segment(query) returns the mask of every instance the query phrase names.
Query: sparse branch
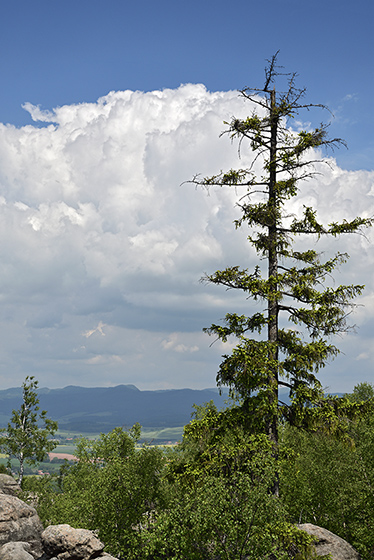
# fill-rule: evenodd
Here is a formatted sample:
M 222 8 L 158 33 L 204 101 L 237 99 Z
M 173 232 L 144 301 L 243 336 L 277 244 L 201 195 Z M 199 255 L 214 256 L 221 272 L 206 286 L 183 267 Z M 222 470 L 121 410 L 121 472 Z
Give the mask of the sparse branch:
M 277 76 L 276 66 L 277 58 L 279 53 L 279 49 L 272 57 L 271 59 L 267 61 L 268 65 L 265 69 L 265 78 L 266 76 L 265 84 L 263 89 L 264 93 L 269 91 L 269 86 L 273 83 L 276 76 Z

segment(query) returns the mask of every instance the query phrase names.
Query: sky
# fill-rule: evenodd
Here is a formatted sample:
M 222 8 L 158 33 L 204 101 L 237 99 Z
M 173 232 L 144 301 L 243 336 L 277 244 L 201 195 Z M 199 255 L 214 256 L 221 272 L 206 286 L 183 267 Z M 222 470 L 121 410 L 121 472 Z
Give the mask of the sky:
M 213 387 L 222 354 L 230 352 L 231 344 L 214 343 L 202 330 L 232 311 L 249 314 L 260 309 L 240 295 L 198 281 L 206 273 L 234 265 L 251 268 L 258 262 L 244 231 L 234 229 L 233 222 L 238 216 L 236 191 L 197 189 L 187 182 L 197 173 L 205 175 L 252 163 L 249 147 L 238 157 L 237 145 L 221 134 L 225 120 L 250 114 L 253 106 L 238 96 L 238 88 L 263 86 L 265 61 L 279 50 L 278 60 L 286 72 L 297 72 L 297 85 L 306 89 L 305 102 L 326 104 L 332 112 L 312 111 L 299 115 L 300 126 L 318 126 L 321 121 L 330 123 L 329 135 L 344 138 L 349 146 L 329 154 L 329 164 L 321 167 L 319 176 L 303 184 L 297 201 L 291 202 L 290 211 L 297 213 L 303 204 L 313 204 L 323 221 L 374 215 L 374 131 L 372 2 L 270 0 L 263 3 L 246 0 L 191 2 L 169 1 L 77 0 L 14 0 L 3 6 L 0 39 L 0 235 L 0 387 L 19 386 L 27 375 L 34 375 L 43 387 L 136 385 L 140 390 Z M 328 256 L 346 250 L 352 257 L 336 274 L 336 283 L 367 285 L 350 322 L 358 328 L 333 341 L 343 352 L 320 373 L 321 384 L 333 392 L 350 392 L 359 381 L 374 382 L 374 327 L 373 233 L 308 243 Z

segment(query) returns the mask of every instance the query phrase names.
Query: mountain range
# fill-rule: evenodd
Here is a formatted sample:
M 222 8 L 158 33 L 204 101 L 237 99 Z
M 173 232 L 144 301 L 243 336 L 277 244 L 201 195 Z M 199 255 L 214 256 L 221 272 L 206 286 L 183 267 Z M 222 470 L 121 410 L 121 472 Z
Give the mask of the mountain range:
M 219 409 L 223 408 L 228 397 L 228 389 L 224 389 L 221 396 L 217 388 L 210 388 L 201 390 L 191 389 L 179 389 L 144 391 L 140 390 L 134 385 L 120 385 L 113 387 L 99 387 L 89 388 L 77 386 L 69 386 L 59 389 L 39 388 L 38 393 L 41 410 L 46 410 L 49 418 L 57 421 L 61 431 L 88 433 L 107 432 L 118 426 L 129 428 L 138 421 L 143 428 L 171 428 L 185 426 L 191 419 L 194 404 L 201 405 L 212 400 Z M 22 387 L 0 390 L 0 427 L 6 427 L 11 416 L 12 410 L 18 410 L 22 403 Z M 280 400 L 289 404 L 288 391 L 280 390 Z M 339 392 L 334 394 L 342 396 Z
M 60 430 L 87 433 L 107 432 L 118 426 L 130 427 L 138 421 L 143 427 L 176 427 L 183 426 L 190 421 L 194 404 L 201 405 L 213 399 L 218 408 L 222 408 L 227 398 L 227 392 L 221 395 L 216 388 L 200 390 L 188 389 L 179 389 L 148 391 L 142 391 L 133 385 L 120 385 L 113 387 L 102 387 L 88 388 L 76 386 L 70 386 L 60 389 L 39 388 L 38 393 L 41 410 L 47 410 L 49 419 L 57 420 Z M 13 388 L 0 391 L 0 427 L 6 427 L 13 409 L 18 410 L 22 403 L 22 388 Z

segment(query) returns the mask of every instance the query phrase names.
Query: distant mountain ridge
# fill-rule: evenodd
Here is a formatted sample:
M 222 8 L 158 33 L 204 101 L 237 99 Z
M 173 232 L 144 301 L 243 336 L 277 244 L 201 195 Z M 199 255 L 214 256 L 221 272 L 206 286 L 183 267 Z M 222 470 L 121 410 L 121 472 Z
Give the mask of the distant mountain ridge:
M 98 387 L 88 388 L 77 386 L 69 386 L 59 389 L 39 388 L 38 393 L 40 404 L 40 409 L 48 411 L 48 417 L 58 421 L 60 430 L 85 433 L 107 432 L 118 426 L 129 427 L 138 422 L 145 428 L 169 428 L 185 426 L 190 420 L 194 404 L 201 405 L 212 399 L 219 409 L 225 406 L 225 402 L 228 396 L 227 389 L 220 395 L 217 388 L 210 388 L 201 390 L 191 389 L 176 389 L 145 391 L 141 391 L 133 384 L 110 387 Z M 6 427 L 13 409 L 19 409 L 22 402 L 22 387 L 0 390 L 0 427 Z M 289 403 L 288 392 L 280 391 L 280 400 Z
M 110 431 L 117 426 L 129 427 L 138 422 L 144 427 L 176 427 L 185 425 L 190 421 L 193 410 L 193 404 L 201 405 L 213 399 L 218 408 L 223 408 L 228 393 L 221 396 L 217 389 L 205 389 L 201 390 L 187 389 L 179 389 L 144 391 L 139 390 L 135 385 L 119 385 L 114 387 L 100 387 L 88 388 L 76 386 L 70 386 L 60 389 L 39 388 L 38 393 L 40 404 L 40 408 L 48 411 L 48 417 L 58 421 L 59 429 L 68 431 L 93 433 Z M 5 427 L 10 418 L 13 409 L 19 409 L 22 402 L 22 388 L 12 388 L 0 391 L 0 427 Z

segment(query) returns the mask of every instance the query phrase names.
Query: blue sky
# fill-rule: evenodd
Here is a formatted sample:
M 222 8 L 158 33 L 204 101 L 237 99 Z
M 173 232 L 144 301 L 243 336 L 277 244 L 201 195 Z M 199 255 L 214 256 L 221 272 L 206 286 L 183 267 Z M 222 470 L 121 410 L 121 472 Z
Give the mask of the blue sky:
M 31 121 L 21 108 L 25 100 L 49 109 L 61 105 L 95 100 L 112 90 L 130 89 L 146 91 L 177 87 L 182 83 L 204 83 L 209 91 L 237 89 L 249 84 L 261 84 L 264 60 L 280 49 L 280 60 L 287 71 L 298 72 L 301 86 L 308 88 L 308 99 L 329 105 L 336 118 L 331 131 L 348 139 L 350 151 L 336 155 L 349 169 L 370 168 L 374 153 L 372 133 L 374 108 L 372 59 L 373 55 L 372 23 L 374 18 L 374 4 L 366 0 L 353 2 L 332 0 L 309 3 L 293 0 L 258 2 L 237 0 L 227 1 L 182 2 L 174 0 L 128 2 L 124 0 L 87 0 L 71 1 L 44 0 L 24 1 L 15 0 L 2 6 L 2 30 L 0 40 L 0 68 L 3 86 L 0 93 L 0 121 L 20 125 Z
M 201 330 L 233 308 L 242 309 L 243 301 L 230 294 L 198 284 L 201 274 L 231 264 L 256 264 L 243 238 L 230 226 L 235 216 L 235 196 L 225 193 L 205 193 L 181 189 L 180 184 L 198 172 L 209 173 L 238 164 L 236 148 L 220 137 L 223 119 L 247 112 L 235 91 L 245 86 L 262 87 L 265 61 L 279 50 L 279 62 L 288 72 L 298 72 L 298 86 L 307 88 L 306 101 L 328 105 L 334 115 L 309 112 L 302 117 L 305 123 L 331 119 L 330 135 L 345 138 L 350 149 L 335 151 L 332 168 L 321 180 L 323 192 L 311 183 L 300 201 L 312 201 L 327 221 L 334 211 L 339 219 L 373 211 L 374 179 L 373 23 L 374 5 L 368 1 L 316 1 L 312 4 L 293 0 L 260 2 L 180 1 L 68 0 L 12 1 L 3 5 L 0 39 L 0 124 L 0 182 L 1 236 L 5 239 L 0 250 L 0 337 L 0 383 L 3 388 L 20 384 L 28 373 L 35 375 L 43 386 L 134 384 L 143 389 L 213 386 L 223 348 L 211 344 Z M 350 391 L 358 381 L 373 381 L 374 358 L 372 332 L 374 316 L 372 270 L 374 255 L 370 237 L 336 244 L 336 250 L 349 250 L 352 263 L 337 281 L 367 283 L 367 290 L 354 320 L 361 327 L 357 334 L 337 342 L 345 353 L 324 371 L 323 383 L 335 391 Z M 336 251 L 330 241 L 323 249 Z

